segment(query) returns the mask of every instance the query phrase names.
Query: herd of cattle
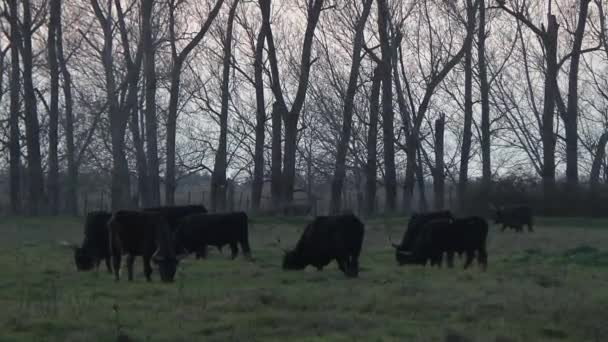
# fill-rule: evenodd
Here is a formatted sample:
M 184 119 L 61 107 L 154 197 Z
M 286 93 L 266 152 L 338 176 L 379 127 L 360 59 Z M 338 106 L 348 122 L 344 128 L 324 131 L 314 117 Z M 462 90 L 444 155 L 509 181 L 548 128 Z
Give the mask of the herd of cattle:
M 137 211 L 117 211 L 113 213 L 98 211 L 88 213 L 85 223 L 83 242 L 80 246 L 66 242 L 61 243 L 74 249 L 74 258 L 77 269 L 83 271 L 94 269 L 104 260 L 109 271 L 119 280 L 122 255 L 126 256 L 129 281 L 133 279 L 133 264 L 136 256 L 142 256 L 146 280 L 151 281 L 152 263 L 156 264 L 162 282 L 172 282 L 180 260 L 193 252 L 197 258 L 206 258 L 208 246 L 215 246 L 221 251 L 224 245 L 230 245 L 232 259 L 236 258 L 240 247 L 246 259 L 253 261 L 249 241 L 248 218 L 245 212 L 211 214 L 201 205 L 167 207 L 149 208 Z M 488 258 L 486 246 L 488 223 L 483 217 L 456 218 L 449 210 L 422 214 L 414 214 L 409 221 L 400 244 L 393 244 L 398 265 L 412 264 L 441 266 L 445 254 L 448 267 L 453 267 L 454 254 L 466 255 L 465 268 L 469 267 L 475 258 L 485 271 Z M 334 260 L 338 263 L 339 268 L 347 277 L 357 277 L 359 272 L 359 259 L 364 238 L 365 225 L 352 213 L 333 216 L 318 216 L 308 223 L 294 249 L 284 251 L 282 267 L 286 270 L 301 270 L 310 265 L 320 270 Z M 529 207 L 521 206 L 495 210 L 495 223 L 502 224 L 502 231 L 508 227 L 520 232 L 528 225 L 529 232 L 533 230 L 532 213 Z

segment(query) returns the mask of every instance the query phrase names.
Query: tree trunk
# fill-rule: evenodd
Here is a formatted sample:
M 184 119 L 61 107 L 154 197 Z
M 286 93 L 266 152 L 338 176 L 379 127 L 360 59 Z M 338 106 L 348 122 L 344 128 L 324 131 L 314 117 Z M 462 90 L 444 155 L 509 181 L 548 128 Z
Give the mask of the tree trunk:
M 582 44 L 588 13 L 589 4 L 591 0 L 581 0 L 580 5 L 579 14 L 577 27 L 575 32 L 574 41 L 570 63 L 568 94 L 568 101 L 565 126 L 566 140 L 566 174 L 568 189 L 571 195 L 575 195 L 575 193 L 578 189 L 578 184 L 579 180 L 578 175 L 578 78 Z
M 232 54 L 232 45 L 233 25 L 236 11 L 239 0 L 233 0 L 229 13 L 223 49 L 223 67 L 221 91 L 222 95 L 221 100 L 220 125 L 220 134 L 217 152 L 216 153 L 211 183 L 212 212 L 223 211 L 227 209 L 227 184 L 226 179 L 227 157 L 228 114 L 230 95 L 230 69 Z
M 23 0 L 23 22 L 22 26 L 23 48 L 22 54 L 23 58 L 23 71 L 24 93 L 25 115 L 26 137 L 28 172 L 28 210 L 31 215 L 37 215 L 42 214 L 45 200 L 43 176 L 40 149 L 40 129 L 37 111 L 36 95 L 33 83 L 33 74 L 32 29 L 33 25 L 31 15 L 31 7 L 30 0 Z
M 176 153 L 176 134 L 180 86 L 181 80 L 181 70 L 184 62 L 190 53 L 200 42 L 204 37 L 209 29 L 211 24 L 218 14 L 223 4 L 224 0 L 217 0 L 200 29 L 194 37 L 184 48 L 179 54 L 177 51 L 177 38 L 175 32 L 175 11 L 179 1 L 169 0 L 169 40 L 172 58 L 172 63 L 170 75 L 169 108 L 167 116 L 166 133 L 166 152 L 165 189 L 165 205 L 175 205 L 176 175 L 175 167 Z
M 479 10 L 478 54 L 478 63 L 480 83 L 481 109 L 481 136 L 482 168 L 481 202 L 484 207 L 480 209 L 485 214 L 489 209 L 488 205 L 491 191 L 491 144 L 490 119 L 490 113 L 489 94 L 490 88 L 488 80 L 485 51 L 486 31 L 486 15 L 485 0 L 481 0 Z
M 255 138 L 254 161 L 254 170 L 251 193 L 251 205 L 254 212 L 260 210 L 261 199 L 263 191 L 264 181 L 264 154 L 265 132 L 266 115 L 264 89 L 263 75 L 264 69 L 264 62 L 263 58 L 265 37 L 266 37 L 264 26 L 262 26 L 257 37 L 255 52 L 254 71 L 254 77 L 256 97 L 256 115 Z
M 142 28 L 144 75 L 146 81 L 145 94 L 146 104 L 145 108 L 147 160 L 149 187 L 149 202 L 151 206 L 160 206 L 160 181 L 158 152 L 157 133 L 156 100 L 156 90 L 157 84 L 155 64 L 155 46 L 153 40 L 153 34 L 152 19 L 154 4 L 154 0 L 142 0 Z
M 128 115 L 124 115 L 119 111 L 117 89 L 114 74 L 113 47 L 113 21 L 111 17 L 112 11 L 112 3 L 108 1 L 108 17 L 105 16 L 96 0 L 90 0 L 96 16 L 103 30 L 104 40 L 104 46 L 102 50 L 102 63 L 104 68 L 106 85 L 106 92 L 108 104 L 113 166 L 112 164 L 111 187 L 111 207 L 113 211 L 130 207 L 131 202 L 130 193 L 130 182 L 128 164 L 125 152 L 125 133 Z
M 435 122 L 435 166 L 433 171 L 434 209 L 438 211 L 445 209 L 445 173 L 444 148 L 445 114 L 441 114 L 439 118 Z
M 363 5 L 363 11 L 356 24 L 351 67 L 349 80 L 344 101 L 343 116 L 343 125 L 337 149 L 337 154 L 331 191 L 330 213 L 338 213 L 341 209 L 341 197 L 343 184 L 346 173 L 346 156 L 351 135 L 354 100 L 358 86 L 359 71 L 362 58 L 361 53 L 364 36 L 364 30 L 371 8 L 372 0 L 367 0 Z
M 464 203 L 468 203 L 467 193 L 468 170 L 472 140 L 472 127 L 473 113 L 472 90 L 473 75 L 472 64 L 472 44 L 467 47 L 464 59 L 464 71 L 465 75 L 464 92 L 464 116 L 463 139 L 461 149 L 461 154 L 459 174 L 458 193 L 459 209 L 462 213 L 469 209 Z M 475 20 L 475 14 L 471 11 L 467 11 L 467 21 L 470 22 Z
M 74 142 L 74 130 L 73 101 L 71 83 L 71 75 L 67 66 L 67 62 L 64 55 L 63 44 L 63 33 L 62 28 L 61 15 L 58 15 L 57 32 L 56 38 L 57 42 L 57 56 L 63 80 L 62 87 L 64 97 L 66 150 L 67 168 L 66 193 L 66 210 L 69 215 L 76 216 L 79 214 L 78 210 L 78 166 L 76 160 L 76 150 Z M 57 0 L 57 11 L 61 14 L 61 0 Z
M 386 0 L 378 0 L 378 19 L 379 35 L 382 58 L 381 68 L 382 80 L 382 106 L 384 153 L 385 177 L 384 181 L 385 185 L 386 203 L 385 211 L 393 213 L 396 209 L 396 171 L 395 166 L 394 137 L 394 118 L 392 98 L 392 78 L 391 55 L 390 39 L 388 27 L 388 21 L 390 17 Z
M 61 15 L 59 4 L 60 0 L 50 0 L 49 5 L 50 9 L 49 14 L 48 39 L 48 60 L 50 72 L 50 98 L 49 121 L 49 139 L 48 172 L 47 188 L 49 204 L 49 210 L 51 215 L 57 215 L 59 212 L 59 183 L 58 156 L 59 92 L 59 76 L 60 72 L 57 57 L 57 32 L 58 22 Z
M 138 83 L 136 77 L 135 82 L 130 82 L 129 88 L 131 87 L 128 94 L 128 112 L 130 116 L 130 123 L 129 125 L 131 132 L 136 155 L 136 163 L 138 182 L 138 189 L 139 199 L 143 207 L 149 207 L 158 205 L 152 203 L 149 191 L 148 167 L 142 137 L 140 130 L 139 117 L 139 113 L 137 85 Z
M 379 101 L 381 81 L 381 74 L 378 66 L 374 70 L 371 88 L 370 100 L 369 127 L 367 137 L 367 159 L 365 175 L 366 175 L 365 211 L 368 216 L 374 214 L 376 210 L 376 202 L 377 150 L 378 117 L 379 115 Z
M 271 169 L 271 198 L 272 204 L 275 209 L 279 207 L 281 203 L 282 188 L 282 148 L 281 144 L 282 140 L 281 138 L 282 130 L 282 114 L 284 109 L 276 102 L 273 105 L 271 116 L 272 124 Z
M 417 160 L 416 175 L 418 183 L 419 195 L 420 200 L 419 207 L 420 212 L 428 212 L 428 205 L 426 197 L 426 192 L 424 178 L 423 167 L 421 153 L 421 147 L 417 149 Z
M 559 27 L 555 16 L 549 13 L 547 31 L 543 37 L 543 41 L 545 48 L 547 66 L 545 80 L 543 119 L 543 125 L 541 134 L 543 143 L 543 167 L 542 172 L 544 203 L 546 211 L 551 211 L 554 206 L 555 184 L 555 141 L 554 122 L 555 106 L 556 78 L 558 70 L 557 63 L 557 47 L 558 31 Z
M 590 176 L 590 189 L 591 199 L 597 199 L 599 194 L 600 172 L 604 159 L 606 155 L 606 147 L 608 143 L 608 132 L 604 132 L 600 138 L 596 148 L 596 152 L 593 161 Z
M 10 133 L 9 148 L 10 180 L 9 184 L 10 188 L 10 202 L 12 214 L 19 214 L 21 210 L 21 155 L 19 117 L 21 107 L 19 98 L 20 94 L 20 80 L 21 78 L 19 56 L 19 48 L 22 42 L 20 29 L 18 25 L 18 17 L 17 0 L 8 1 L 10 13 L 11 65 L 11 73 L 9 89 L 10 93 L 10 115 L 9 119 Z
M 178 108 L 179 90 L 181 78 L 181 66 L 174 65 L 174 66 L 171 72 L 171 79 L 170 94 L 169 107 L 166 128 L 166 152 L 165 197 L 165 205 L 175 205 L 176 177 L 175 163 L 176 157 L 176 137 L 177 115 Z

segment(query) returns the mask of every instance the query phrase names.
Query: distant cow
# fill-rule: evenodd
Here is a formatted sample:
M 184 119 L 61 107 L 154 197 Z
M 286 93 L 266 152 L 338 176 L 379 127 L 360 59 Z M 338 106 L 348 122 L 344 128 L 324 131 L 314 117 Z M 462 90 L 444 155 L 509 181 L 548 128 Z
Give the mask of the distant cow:
M 179 260 L 175 252 L 174 237 L 164 216 L 156 212 L 134 211 L 118 211 L 113 214 L 108 223 L 110 238 L 110 246 L 113 262 L 113 268 L 116 280 L 119 280 L 119 274 L 122 254 L 127 255 L 127 264 L 129 281 L 133 280 L 133 263 L 136 256 L 143 256 L 144 271 L 147 281 L 151 280 L 150 276 L 152 272 L 150 260 L 159 266 L 159 273 L 162 281 L 167 282 L 173 281 Z
M 327 216 L 318 216 L 310 223 L 306 227 L 294 250 L 286 252 L 283 259 L 283 269 L 290 270 L 301 270 L 310 264 L 320 270 L 334 260 L 338 263 L 340 270 L 350 277 L 357 277 L 359 270 L 359 256 L 361 251 L 364 235 L 364 224 L 355 216 L 351 215 Z
M 233 213 L 207 214 L 198 214 L 187 216 L 178 220 L 176 234 L 176 249 L 181 253 L 196 253 L 198 257 L 206 258 L 206 247 L 210 245 L 215 246 L 220 250 L 225 245 L 230 245 L 233 260 L 238 254 L 238 245 L 240 245 L 244 255 L 251 260 L 251 251 L 249 243 L 248 230 L 248 218 L 246 213 L 242 212 L 235 212 Z
M 412 250 L 414 241 L 419 235 L 426 223 L 432 220 L 439 219 L 444 219 L 450 222 L 454 220 L 452 213 L 449 211 L 436 211 L 438 212 L 422 213 L 416 213 L 412 215 L 408 223 L 407 229 L 404 234 L 400 244 L 393 244 L 393 246 L 396 250 L 396 259 L 399 264 L 403 264 L 402 260 L 404 255 L 402 252 L 407 252 Z
M 525 225 L 529 226 L 528 227 L 528 231 L 531 232 L 533 231 L 533 217 L 531 208 L 527 206 L 513 206 L 509 207 L 505 207 L 497 208 L 495 212 L 495 224 L 502 224 L 502 232 L 508 227 L 514 228 L 517 232 L 522 232 Z
M 486 220 L 480 217 L 470 217 L 452 220 L 442 218 L 436 219 L 426 222 L 422 228 L 419 235 L 415 239 L 411 251 L 397 251 L 401 255 L 400 264 L 425 264 L 430 261 L 431 265 L 441 266 L 444 252 L 447 255 L 447 263 L 448 267 L 453 267 L 453 257 L 455 253 L 466 254 L 465 269 L 469 267 L 472 261 L 476 258 L 484 270 L 487 266 L 487 256 L 486 243 L 488 231 L 488 225 Z
M 64 242 L 63 244 L 73 249 L 74 253 L 74 259 L 77 270 L 82 271 L 86 271 L 99 267 L 101 260 L 105 260 L 106 265 L 108 272 L 112 271 L 110 262 L 109 241 L 107 223 L 111 216 L 110 212 L 100 211 L 94 211 L 88 213 L 85 220 L 84 233 L 84 237 L 81 246 Z
M 207 213 L 207 209 L 202 205 L 187 205 L 183 206 L 168 206 L 145 208 L 144 211 L 157 212 L 164 216 L 172 230 L 176 230 L 178 220 L 184 217 L 195 214 L 202 214 Z

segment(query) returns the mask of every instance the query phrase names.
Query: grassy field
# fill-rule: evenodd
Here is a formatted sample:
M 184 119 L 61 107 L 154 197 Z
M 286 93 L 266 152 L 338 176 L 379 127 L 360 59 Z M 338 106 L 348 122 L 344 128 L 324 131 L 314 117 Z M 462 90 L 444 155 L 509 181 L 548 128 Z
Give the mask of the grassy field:
M 361 261 L 362 271 L 359 279 L 346 279 L 333 263 L 323 271 L 285 272 L 280 269 L 281 252 L 274 243 L 279 236 L 285 245 L 293 246 L 305 220 L 253 219 L 250 232 L 255 264 L 240 259 L 233 261 L 213 250 L 206 262 L 188 258 L 181 264 L 174 284 L 161 284 L 156 273 L 152 283 L 146 283 L 142 274 L 141 259 L 136 259 L 136 281 L 116 283 L 103 266 L 99 272 L 81 273 L 75 271 L 70 250 L 57 246 L 56 240 L 64 239 L 81 242 L 82 222 L 78 220 L 1 218 L 0 224 L 0 341 L 353 341 L 608 341 L 608 221 L 540 219 L 535 234 L 500 233 L 493 227 L 489 237 L 489 270 L 484 274 L 476 267 L 463 272 L 461 260 L 455 269 L 435 269 L 419 267 L 398 267 L 387 241 L 387 232 L 398 240 L 405 228 L 405 219 L 374 219 L 366 222 L 366 236 Z

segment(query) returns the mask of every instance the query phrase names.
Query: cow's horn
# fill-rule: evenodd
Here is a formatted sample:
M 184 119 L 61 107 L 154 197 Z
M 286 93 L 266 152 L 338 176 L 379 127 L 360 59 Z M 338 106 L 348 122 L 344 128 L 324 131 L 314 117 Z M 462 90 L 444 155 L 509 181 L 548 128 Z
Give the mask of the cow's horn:
M 281 246 L 281 241 L 279 237 L 276 237 L 276 244 L 279 249 L 285 253 L 286 253 L 288 252 L 289 251 Z
M 58 241 L 58 243 L 60 246 L 67 247 L 73 249 L 77 249 L 78 247 L 78 245 L 74 243 L 71 243 L 65 240 L 61 240 L 63 241 Z

